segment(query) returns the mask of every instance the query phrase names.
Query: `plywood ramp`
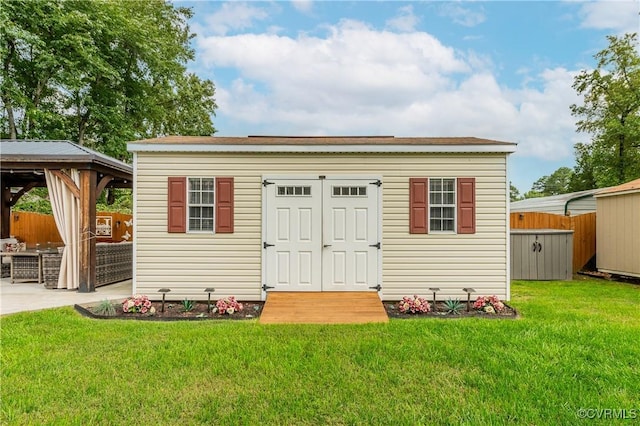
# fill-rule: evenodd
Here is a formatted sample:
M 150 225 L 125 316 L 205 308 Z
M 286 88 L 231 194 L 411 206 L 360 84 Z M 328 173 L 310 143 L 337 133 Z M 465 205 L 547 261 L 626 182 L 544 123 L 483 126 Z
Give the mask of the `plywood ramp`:
M 259 321 L 263 324 L 344 324 L 381 322 L 388 322 L 388 316 L 377 293 L 373 292 L 269 292 Z

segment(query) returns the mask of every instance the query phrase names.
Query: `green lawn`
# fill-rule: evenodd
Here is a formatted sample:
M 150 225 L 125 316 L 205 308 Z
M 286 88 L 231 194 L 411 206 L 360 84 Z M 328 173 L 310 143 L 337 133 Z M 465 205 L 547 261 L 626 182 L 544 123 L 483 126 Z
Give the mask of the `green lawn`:
M 577 424 L 579 409 L 625 409 L 627 417 L 640 415 L 640 286 L 587 280 L 567 282 L 514 282 L 512 304 L 523 315 L 519 320 L 439 319 L 392 320 L 387 324 L 329 326 L 263 326 L 255 322 L 167 322 L 103 321 L 83 318 L 69 308 L 11 315 L 1 318 L 1 424 L 328 424 Z M 611 418 L 595 423 L 612 424 Z

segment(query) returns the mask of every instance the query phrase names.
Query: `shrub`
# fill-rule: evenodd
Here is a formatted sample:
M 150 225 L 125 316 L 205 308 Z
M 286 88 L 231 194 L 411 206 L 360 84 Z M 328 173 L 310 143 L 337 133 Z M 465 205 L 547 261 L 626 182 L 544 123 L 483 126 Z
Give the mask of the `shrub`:
M 93 308 L 92 307 L 92 312 L 97 315 L 106 316 L 115 316 L 116 312 L 114 304 L 108 300 L 103 300 L 103 301 Z
M 411 314 L 420 313 L 425 313 L 431 310 L 429 303 L 425 298 L 414 295 L 413 297 L 405 296 L 398 304 L 398 308 L 401 313 L 413 313 Z
M 492 296 L 479 296 L 476 300 L 473 305 L 474 309 L 488 313 L 497 313 L 505 311 L 505 306 L 496 295 Z
M 182 303 L 184 311 L 187 312 L 189 312 L 194 309 L 194 303 L 193 301 L 188 299 L 184 299 Z
M 446 313 L 455 315 L 459 315 L 462 310 L 464 306 L 464 304 L 458 299 L 453 300 L 449 298 L 449 299 L 444 302 L 445 307 L 446 309 Z
M 144 314 L 146 313 L 155 314 L 155 308 L 153 307 L 151 302 L 146 295 L 137 295 L 132 297 L 129 297 L 123 301 L 122 306 L 123 312 L 128 313 L 140 313 Z
M 222 315 L 227 314 L 231 315 L 235 312 L 239 312 L 243 310 L 243 305 L 236 300 L 234 296 L 229 296 L 231 297 L 221 299 L 216 302 L 216 306 L 215 310 Z

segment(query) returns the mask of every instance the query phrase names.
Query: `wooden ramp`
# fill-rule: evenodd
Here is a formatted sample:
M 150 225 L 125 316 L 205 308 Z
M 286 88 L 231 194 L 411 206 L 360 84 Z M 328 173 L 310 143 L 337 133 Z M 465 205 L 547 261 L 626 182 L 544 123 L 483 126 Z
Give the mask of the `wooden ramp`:
M 263 324 L 344 324 L 382 322 L 388 322 L 388 317 L 377 292 L 269 292 L 259 320 Z

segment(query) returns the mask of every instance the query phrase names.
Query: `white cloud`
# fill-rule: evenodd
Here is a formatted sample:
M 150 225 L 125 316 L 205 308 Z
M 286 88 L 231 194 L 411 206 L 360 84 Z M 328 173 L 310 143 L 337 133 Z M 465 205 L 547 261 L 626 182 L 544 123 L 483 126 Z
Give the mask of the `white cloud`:
M 519 142 L 518 154 L 556 160 L 570 157 L 575 139 L 574 122 L 569 112 L 569 105 L 578 101 L 571 86 L 575 73 L 562 68 L 548 69 L 538 75 L 529 75 L 532 84 L 515 90 L 498 85 L 489 59 L 473 53 L 456 51 L 425 32 L 401 33 L 376 30 L 360 22 L 346 20 L 328 28 L 326 38 L 301 34 L 294 38 L 273 34 L 245 34 L 225 37 L 215 36 L 198 39 L 204 67 L 234 68 L 240 77 L 227 86 L 217 85 L 218 116 L 237 124 L 238 129 L 245 127 L 271 134 L 336 135 L 392 134 L 398 136 L 474 136 Z M 221 128 L 219 134 L 233 134 Z M 237 135 L 247 134 L 238 130 Z
M 409 32 L 414 31 L 416 26 L 419 22 L 419 18 L 413 13 L 413 5 L 408 5 L 399 9 L 399 12 L 397 16 L 386 21 L 387 28 L 398 31 L 403 32 Z
M 313 1 L 311 0 L 292 0 L 291 2 L 294 8 L 299 11 L 305 13 L 310 13 L 313 8 Z
M 582 19 L 581 26 L 584 28 L 589 28 L 607 30 L 613 30 L 620 33 L 629 32 L 638 32 L 640 27 L 640 2 L 636 1 L 608 1 L 586 2 L 581 5 L 580 14 Z
M 202 34 L 207 33 L 211 33 L 219 35 L 224 35 L 233 30 L 241 30 L 249 28 L 253 25 L 254 21 L 267 19 L 268 15 L 265 10 L 245 3 L 236 2 L 224 3 L 218 11 L 205 19 L 207 27 Z
M 454 23 L 468 27 L 472 27 L 478 25 L 486 20 L 485 13 L 481 10 L 474 10 L 468 7 L 464 7 L 459 4 L 449 3 L 445 3 L 440 8 L 440 15 L 451 18 Z

